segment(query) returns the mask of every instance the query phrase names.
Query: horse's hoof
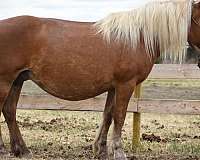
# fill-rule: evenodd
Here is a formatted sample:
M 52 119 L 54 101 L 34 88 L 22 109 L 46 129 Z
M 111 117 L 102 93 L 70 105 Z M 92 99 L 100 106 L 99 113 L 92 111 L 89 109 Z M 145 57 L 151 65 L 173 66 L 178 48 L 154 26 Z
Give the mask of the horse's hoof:
M 15 157 L 17 157 L 27 159 L 31 159 L 33 156 L 31 152 L 29 151 L 23 152 L 25 151 L 22 152 L 18 153 L 20 152 L 13 153 Z
M 30 151 L 28 152 L 23 154 L 21 157 L 25 159 L 32 159 L 33 157 L 32 153 Z
M 124 152 L 120 147 L 119 149 L 115 150 L 114 153 L 114 160 L 127 160 L 127 158 Z
M 118 149 L 110 148 L 109 153 L 109 158 L 107 159 L 112 160 L 128 160 L 123 150 L 121 149 L 123 148 L 116 148 Z
M 6 151 L 6 150 L 4 145 L 0 146 L 0 155 L 5 155 L 9 153 Z
M 26 158 L 26 159 L 30 159 L 32 156 L 31 152 L 27 149 L 27 147 L 16 145 L 15 146 L 12 150 L 12 154 L 13 153 L 15 157 Z
M 98 155 L 98 159 L 101 160 L 108 160 L 108 154 L 106 153 L 100 153 L 102 154 Z
M 107 146 L 105 145 L 103 145 L 99 143 L 94 143 L 92 147 L 93 147 L 93 151 L 95 158 L 97 158 L 101 160 L 106 160 L 107 156 Z
M 93 153 L 95 156 L 96 157 L 98 155 L 99 151 L 100 147 L 99 149 L 99 144 L 95 142 L 96 143 L 92 144 L 92 147 Z

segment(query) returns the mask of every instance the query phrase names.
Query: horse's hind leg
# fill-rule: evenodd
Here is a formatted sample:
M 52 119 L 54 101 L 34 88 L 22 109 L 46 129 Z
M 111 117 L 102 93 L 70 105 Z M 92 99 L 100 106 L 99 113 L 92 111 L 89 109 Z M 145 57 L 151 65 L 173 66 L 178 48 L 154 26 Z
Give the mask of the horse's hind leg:
M 112 144 L 109 149 L 109 159 L 113 160 L 125 160 L 127 159 L 123 151 L 121 141 L 122 128 L 124 124 L 125 119 L 128 105 L 129 101 L 135 87 L 135 82 L 134 81 L 124 84 L 119 84 L 116 88 L 116 97 L 115 102 L 116 100 L 116 105 L 114 106 L 112 111 L 114 123 L 113 133 L 112 138 Z
M 113 88 L 112 90 L 108 91 L 108 93 L 105 107 L 103 115 L 103 120 L 100 126 L 99 131 L 96 136 L 93 146 L 93 150 L 96 157 L 97 156 L 101 158 L 105 158 L 103 157 L 107 156 L 107 136 L 109 128 L 112 122 L 112 109 L 114 105 L 114 101 L 115 91 Z
M 7 98 L 3 108 L 3 113 L 9 129 L 10 137 L 11 148 L 12 154 L 13 152 L 15 156 L 19 156 L 20 157 L 24 155 L 26 156 L 27 155 L 30 153 L 26 146 L 26 145 L 22 137 L 18 126 L 16 122 L 16 109 L 20 94 L 24 79 L 22 73 L 14 82 Z

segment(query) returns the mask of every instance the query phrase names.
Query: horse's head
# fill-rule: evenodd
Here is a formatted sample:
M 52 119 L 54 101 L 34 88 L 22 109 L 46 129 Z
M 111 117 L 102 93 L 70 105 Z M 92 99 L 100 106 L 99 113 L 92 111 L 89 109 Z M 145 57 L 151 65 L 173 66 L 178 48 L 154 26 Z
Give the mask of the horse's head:
M 200 1 L 198 0 L 199 1 L 194 1 L 192 6 L 192 10 L 191 25 L 190 30 L 188 36 L 188 41 L 191 46 L 197 50 L 199 50 L 200 52 Z
M 199 60 L 198 65 L 200 69 L 200 0 L 197 0 L 193 2 L 192 9 L 191 25 L 190 30 L 188 36 L 188 42 L 190 45 L 194 50 L 194 52 L 198 54 Z

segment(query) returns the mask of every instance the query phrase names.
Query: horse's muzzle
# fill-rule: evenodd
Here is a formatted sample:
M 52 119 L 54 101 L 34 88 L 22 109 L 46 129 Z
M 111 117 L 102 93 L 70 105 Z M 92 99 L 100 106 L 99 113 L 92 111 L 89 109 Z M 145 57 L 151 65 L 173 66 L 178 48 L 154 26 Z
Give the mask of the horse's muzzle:
M 198 63 L 197 65 L 200 69 L 200 55 L 198 55 Z
M 198 64 L 197 65 L 200 69 L 200 48 L 194 45 L 190 44 L 190 45 L 192 48 L 193 50 L 194 48 L 194 52 L 195 50 L 198 55 Z

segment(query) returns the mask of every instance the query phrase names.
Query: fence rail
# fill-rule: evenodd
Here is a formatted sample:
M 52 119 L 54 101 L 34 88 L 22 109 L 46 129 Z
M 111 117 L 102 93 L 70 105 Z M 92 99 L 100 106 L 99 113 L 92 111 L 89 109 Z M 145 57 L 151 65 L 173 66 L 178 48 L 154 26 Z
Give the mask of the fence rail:
M 141 117 L 140 113 L 161 113 L 184 114 L 200 114 L 200 100 L 191 100 L 169 99 L 140 99 L 140 94 L 141 89 L 140 85 L 136 87 L 136 91 L 134 97 L 136 98 L 132 98 L 129 104 L 128 111 L 133 113 L 133 149 L 138 147 L 140 143 L 140 121 Z M 49 95 L 21 95 L 19 103 L 17 108 L 26 109 L 59 110 L 82 111 L 103 111 L 105 102 L 105 98 L 101 96 L 96 98 L 93 98 L 88 100 L 76 102 L 71 102 L 58 99 Z M 191 64 L 180 65 L 168 64 L 159 64 L 155 65 L 152 71 L 149 76 L 149 79 L 200 79 L 200 71 L 197 65 Z
M 23 109 L 46 110 L 58 110 L 79 111 L 91 111 L 102 112 L 104 109 L 105 101 L 105 97 L 94 98 L 87 100 L 75 102 L 73 102 L 62 100 L 59 99 L 51 96 L 37 95 L 33 96 L 29 95 L 21 95 L 20 100 L 18 106 L 18 108 Z M 128 111 L 129 112 L 150 113 L 162 113 L 183 114 L 190 114 L 195 115 L 200 114 L 200 100 L 188 100 L 166 99 L 141 99 L 137 100 L 139 99 L 132 98 L 129 104 Z
M 183 65 L 175 64 L 155 64 L 149 76 L 149 79 L 200 79 L 200 70 L 196 64 L 181 64 Z
M 67 101 L 59 99 L 49 95 L 21 95 L 19 103 L 17 108 L 26 109 L 38 109 L 59 110 L 82 111 L 98 111 L 100 112 L 104 110 L 105 101 L 105 97 L 103 96 L 82 101 L 74 102 Z M 200 114 L 200 100 L 194 100 L 160 99 L 138 99 L 132 98 L 129 104 L 128 111 L 131 112 L 135 112 L 146 113 L 148 112 L 161 113 L 188 114 Z M 191 64 L 180 65 L 172 64 L 159 64 L 155 66 L 150 74 L 149 79 L 200 79 L 200 71 L 197 65 Z

